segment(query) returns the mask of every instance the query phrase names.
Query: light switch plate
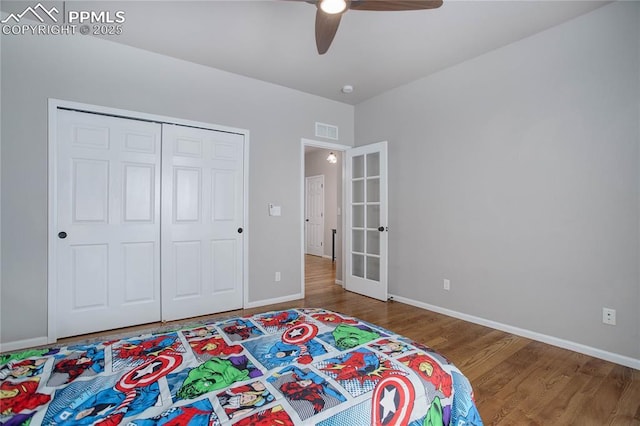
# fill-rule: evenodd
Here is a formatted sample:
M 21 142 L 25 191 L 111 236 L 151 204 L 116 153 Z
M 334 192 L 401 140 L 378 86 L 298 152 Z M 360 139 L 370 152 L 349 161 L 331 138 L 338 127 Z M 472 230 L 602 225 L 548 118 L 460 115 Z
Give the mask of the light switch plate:
M 281 206 L 277 206 L 273 204 L 270 203 L 269 206 L 269 215 L 272 216 L 281 216 Z

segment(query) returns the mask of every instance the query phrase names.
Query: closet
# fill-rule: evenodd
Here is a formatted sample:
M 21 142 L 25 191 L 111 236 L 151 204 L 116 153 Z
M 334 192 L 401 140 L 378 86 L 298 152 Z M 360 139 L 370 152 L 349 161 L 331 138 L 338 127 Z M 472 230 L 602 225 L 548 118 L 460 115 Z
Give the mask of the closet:
M 241 308 L 243 303 L 244 203 L 244 134 L 159 121 L 131 118 L 58 108 L 55 112 L 54 146 L 50 163 L 55 169 L 50 172 L 53 182 L 51 231 L 50 258 L 54 273 L 50 275 L 49 289 L 56 292 L 50 300 L 57 338 L 165 320 L 173 320 Z

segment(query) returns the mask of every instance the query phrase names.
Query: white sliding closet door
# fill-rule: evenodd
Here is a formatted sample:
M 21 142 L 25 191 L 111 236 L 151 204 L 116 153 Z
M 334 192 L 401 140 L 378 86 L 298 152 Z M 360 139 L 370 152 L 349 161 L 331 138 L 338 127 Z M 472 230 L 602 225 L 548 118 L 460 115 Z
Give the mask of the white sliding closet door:
M 51 339 L 166 320 L 172 320 L 237 309 L 243 307 L 244 235 L 244 135 L 159 122 L 58 108 L 51 116 L 52 129 L 50 147 L 51 210 L 49 312 Z
M 160 166 L 161 124 L 58 109 L 57 116 L 55 188 L 56 193 L 55 226 L 50 237 L 55 239 L 56 279 L 56 315 L 57 337 L 62 337 L 156 321 L 160 320 Z
M 171 320 L 242 308 L 243 303 L 243 177 L 244 135 L 175 125 L 163 125 L 162 181 L 162 320 Z

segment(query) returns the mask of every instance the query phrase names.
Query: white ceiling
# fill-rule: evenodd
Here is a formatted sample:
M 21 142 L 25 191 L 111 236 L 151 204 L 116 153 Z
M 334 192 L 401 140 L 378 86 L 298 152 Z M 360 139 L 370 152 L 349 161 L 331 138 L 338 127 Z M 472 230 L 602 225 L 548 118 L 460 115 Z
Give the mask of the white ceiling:
M 314 38 L 315 6 L 302 1 L 249 1 L 239 0 L 217 1 L 179 1 L 78 2 L 67 0 L 65 8 L 79 10 L 124 10 L 126 17 L 122 35 L 105 37 L 113 41 L 266 81 L 354 105 L 388 90 L 534 34 L 602 6 L 606 1 L 557 0 L 547 1 L 469 1 L 445 0 L 442 7 L 434 10 L 390 12 L 348 11 L 344 16 L 332 45 L 325 55 L 317 55 Z M 346 84 L 354 85 L 355 91 L 344 95 L 339 89 Z

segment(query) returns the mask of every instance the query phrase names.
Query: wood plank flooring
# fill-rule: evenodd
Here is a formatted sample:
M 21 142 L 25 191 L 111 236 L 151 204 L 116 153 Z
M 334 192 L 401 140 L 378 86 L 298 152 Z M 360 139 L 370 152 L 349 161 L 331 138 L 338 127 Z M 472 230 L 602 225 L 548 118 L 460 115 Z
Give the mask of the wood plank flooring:
M 396 302 L 382 302 L 352 293 L 335 284 L 335 268 L 330 260 L 307 255 L 305 298 L 297 301 L 232 312 L 238 314 L 251 314 L 270 310 L 297 307 L 321 307 L 351 315 L 387 328 L 432 347 L 446 356 L 461 369 L 471 382 L 480 414 L 487 425 L 569 425 L 591 426 L 612 425 L 640 425 L 640 371 L 489 328 Z M 212 317 L 230 315 L 226 312 Z

